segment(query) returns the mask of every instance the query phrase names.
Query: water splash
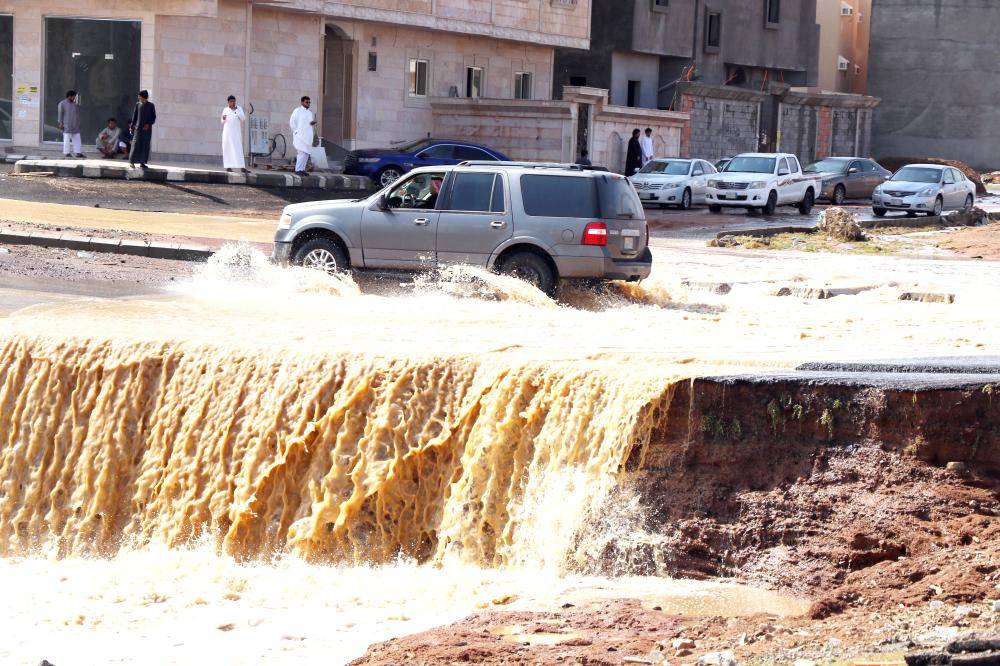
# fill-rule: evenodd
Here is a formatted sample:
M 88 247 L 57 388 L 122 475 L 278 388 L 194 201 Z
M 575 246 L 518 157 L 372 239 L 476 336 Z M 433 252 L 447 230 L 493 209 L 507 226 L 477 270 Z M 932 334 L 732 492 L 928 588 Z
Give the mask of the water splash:
M 243 294 L 252 297 L 254 289 L 264 289 L 295 294 L 321 294 L 344 297 L 361 295 L 361 290 L 348 272 L 329 274 L 318 270 L 299 267 L 283 267 L 273 264 L 263 252 L 247 243 L 237 243 L 223 245 L 205 264 L 199 267 L 191 283 L 178 287 L 182 291 L 202 296 L 217 294 L 223 297 L 228 297 L 242 290 Z

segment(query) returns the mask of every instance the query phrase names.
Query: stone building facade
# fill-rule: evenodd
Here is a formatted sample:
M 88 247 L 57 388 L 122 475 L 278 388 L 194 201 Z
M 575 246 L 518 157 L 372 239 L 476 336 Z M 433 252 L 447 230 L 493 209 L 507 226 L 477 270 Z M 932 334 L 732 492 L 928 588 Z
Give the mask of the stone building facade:
M 0 54 L 9 53 L 8 73 L 0 56 L 0 151 L 26 147 L 57 150 L 58 131 L 52 117 L 65 88 L 80 88 L 80 104 L 86 120 L 84 142 L 89 145 L 108 115 L 126 116 L 139 87 L 148 89 L 160 115 L 154 133 L 154 151 L 158 156 L 214 159 L 220 152 L 219 117 L 228 94 L 235 94 L 254 119 L 264 120 L 280 154 L 283 137 L 291 152 L 288 118 L 302 94 L 312 97 L 323 137 L 343 148 L 370 147 L 427 136 L 435 130 L 434 99 L 459 97 L 506 100 L 520 97 L 529 102 L 551 100 L 554 51 L 556 47 L 589 48 L 590 0 L 157 0 L 117 0 L 114 4 L 97 0 L 0 0 L 0 41 Z M 419 69 L 419 82 L 414 89 L 414 69 Z
M 874 152 L 880 157 L 941 158 L 961 160 L 978 169 L 1000 168 L 1000 58 L 997 46 L 997 36 L 1000 29 L 1000 3 L 980 0 L 874 0 L 872 11 L 869 93 L 884 99 L 874 118 Z

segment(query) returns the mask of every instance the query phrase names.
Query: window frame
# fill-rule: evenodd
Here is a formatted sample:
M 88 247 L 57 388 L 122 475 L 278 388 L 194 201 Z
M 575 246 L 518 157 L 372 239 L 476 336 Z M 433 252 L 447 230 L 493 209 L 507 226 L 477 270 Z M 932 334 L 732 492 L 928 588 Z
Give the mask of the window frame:
M 779 29 L 781 18 L 781 0 L 763 0 L 764 14 L 764 26 L 768 29 Z M 775 20 L 772 20 L 772 14 L 774 15 Z M 772 12 L 772 7 L 774 11 Z
M 11 27 L 10 56 L 10 77 L 9 81 L 11 94 L 10 99 L 10 115 L 9 119 L 10 125 L 10 136 L 0 136 L 0 142 L 12 142 L 14 133 L 15 110 L 15 106 L 14 102 L 16 93 L 14 81 L 14 48 L 15 36 L 14 34 L 15 22 L 13 13 L 0 12 L 0 19 L 9 19 Z
M 641 108 L 642 80 L 635 80 L 629 79 L 627 82 L 625 106 L 632 108 Z M 633 84 L 635 84 L 635 94 L 633 97 L 632 92 Z M 629 97 L 631 97 L 634 103 L 630 103 Z
M 430 80 L 431 62 L 429 58 L 408 58 L 407 75 L 408 80 L 407 89 L 407 94 L 409 98 L 422 99 L 427 98 L 429 94 L 430 84 Z M 419 66 L 422 62 L 425 66 L 424 85 L 424 93 L 418 93 L 419 73 Z
M 485 67 L 476 65 L 466 65 L 466 74 L 465 97 L 469 99 L 478 99 L 482 98 L 485 87 Z M 479 72 L 479 92 L 475 95 L 472 94 L 473 73 Z
M 522 207 L 525 215 L 529 217 L 547 219 L 547 218 L 564 219 L 578 219 L 582 216 L 574 215 L 536 215 L 528 211 L 524 199 L 524 193 L 525 189 L 524 184 L 525 179 L 534 178 L 573 178 L 586 181 L 592 187 L 592 202 L 594 206 L 594 213 L 582 217 L 591 217 L 598 220 L 601 210 L 600 201 L 596 184 L 593 179 L 587 176 L 577 176 L 557 174 L 523 173 L 518 176 L 522 199 Z
M 703 41 L 703 49 L 705 53 L 716 54 L 721 52 L 722 14 L 721 10 L 705 7 L 705 23 Z M 717 26 L 716 43 L 711 43 L 711 26 L 713 17 L 717 18 Z
M 459 149 L 474 150 L 482 154 L 482 156 L 473 158 L 460 157 L 455 154 L 453 155 L 452 159 L 463 161 L 484 161 L 488 160 L 493 161 L 499 161 L 487 151 L 480 147 L 474 146 L 451 144 L 456 151 Z
M 533 73 L 526 71 L 516 71 L 514 74 L 514 82 L 513 99 L 529 100 L 533 99 Z M 527 94 L 525 94 L 525 79 L 527 82 Z M 520 96 L 518 93 L 520 85 Z
M 448 176 L 448 172 L 425 172 L 411 175 L 407 178 L 402 179 L 400 184 L 386 192 L 384 196 L 386 201 L 391 199 L 392 192 L 397 191 L 411 181 L 423 176 L 429 176 L 432 180 L 435 174 L 440 173 L 442 180 L 442 191 L 445 185 L 445 180 Z M 434 208 L 410 208 L 400 207 L 396 208 L 390 207 L 388 208 L 393 211 L 419 211 L 438 210 L 438 204 L 441 199 L 441 191 L 439 191 L 437 200 Z
M 415 157 L 419 157 L 423 159 L 454 159 L 453 150 L 450 151 L 452 154 L 448 156 L 444 157 L 429 156 L 425 157 L 424 154 L 439 148 L 446 148 L 453 149 L 456 145 L 448 143 L 439 143 L 429 146 L 414 154 Z

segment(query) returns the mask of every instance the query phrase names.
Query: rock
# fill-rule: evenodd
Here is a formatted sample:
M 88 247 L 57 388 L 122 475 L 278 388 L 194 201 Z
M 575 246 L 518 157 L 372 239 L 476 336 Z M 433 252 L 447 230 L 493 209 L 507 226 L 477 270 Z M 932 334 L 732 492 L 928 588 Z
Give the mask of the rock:
M 39 664 L 38 666 L 53 666 L 55 665 L 45 659 L 43 659 Z
M 94 254 L 89 252 L 83 251 L 78 251 L 75 255 L 79 258 L 93 258 Z
M 217 626 L 217 629 L 224 632 L 232 631 L 236 626 L 232 623 L 226 623 Z
M 696 647 L 695 641 L 685 638 L 677 638 L 672 641 L 672 647 L 676 650 L 692 649 Z
M 953 461 L 946 464 L 946 470 L 953 473 L 964 476 L 969 473 L 969 469 L 965 462 Z
M 951 664 L 951 659 L 949 655 L 936 652 L 919 652 L 906 654 L 904 658 L 907 666 L 933 666 Z
M 688 649 L 682 649 L 674 651 L 674 658 L 682 658 L 691 655 L 692 651 Z
M 988 652 L 1000 650 L 1000 635 L 986 636 L 974 634 L 969 634 L 961 639 L 953 641 L 947 645 L 946 650 L 951 654 L 969 653 Z
M 705 654 L 697 662 L 698 666 L 737 666 L 738 663 L 733 652 L 729 651 L 724 651 Z
M 931 610 L 937 610 L 943 608 L 945 604 L 939 600 L 932 600 L 929 605 Z

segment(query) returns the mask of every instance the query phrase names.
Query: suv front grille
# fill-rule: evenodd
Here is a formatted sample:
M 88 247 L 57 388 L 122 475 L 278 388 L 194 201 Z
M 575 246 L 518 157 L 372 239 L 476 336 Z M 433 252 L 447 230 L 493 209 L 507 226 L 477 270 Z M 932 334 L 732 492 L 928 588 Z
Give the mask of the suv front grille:
M 745 190 L 749 187 L 749 183 L 743 182 L 735 182 L 719 181 L 717 189 L 724 190 Z

